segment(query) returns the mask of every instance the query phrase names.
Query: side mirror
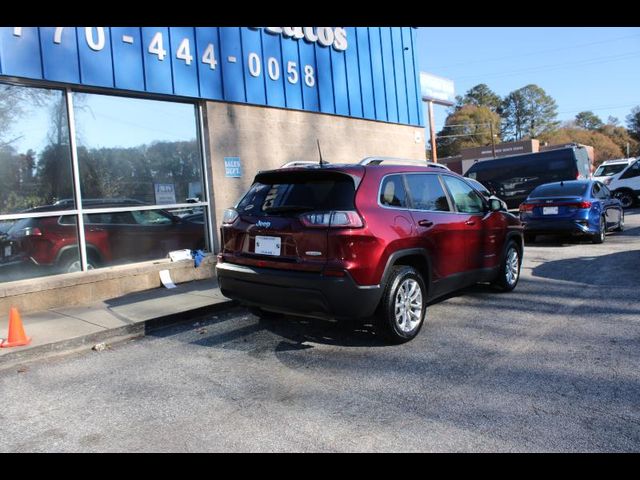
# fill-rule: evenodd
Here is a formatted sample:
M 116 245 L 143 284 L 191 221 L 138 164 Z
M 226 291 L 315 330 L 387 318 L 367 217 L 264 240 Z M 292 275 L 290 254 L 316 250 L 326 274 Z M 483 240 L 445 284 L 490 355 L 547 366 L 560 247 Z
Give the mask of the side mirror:
M 503 210 L 502 202 L 499 199 L 493 198 L 489 200 L 489 207 L 490 211 L 498 211 Z

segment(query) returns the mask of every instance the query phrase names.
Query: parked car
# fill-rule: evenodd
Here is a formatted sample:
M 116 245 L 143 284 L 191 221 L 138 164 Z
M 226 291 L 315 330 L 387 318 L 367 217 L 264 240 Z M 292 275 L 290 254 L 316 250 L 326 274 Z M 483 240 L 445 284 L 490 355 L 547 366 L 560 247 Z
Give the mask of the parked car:
M 580 179 L 588 179 L 590 175 L 590 162 L 586 147 L 573 146 L 553 150 L 502 157 L 496 159 L 479 161 L 471 166 L 464 175 L 479 181 L 494 194 L 505 201 L 509 209 L 516 209 L 537 186 L 547 183 Z
M 550 183 L 537 187 L 520 206 L 520 218 L 524 226 L 524 234 L 526 242 L 534 242 L 537 235 L 546 234 L 557 234 L 590 237 L 593 243 L 604 243 L 606 232 L 611 231 L 622 231 L 624 227 L 624 214 L 620 201 L 614 198 L 608 188 L 602 182 L 591 180 L 576 180 L 572 181 Z
M 165 257 L 169 251 L 186 248 L 199 249 L 204 248 L 204 232 L 201 224 L 185 221 L 163 210 L 136 210 L 128 211 L 84 213 L 84 219 L 88 269 L 111 264 Z M 52 267 L 59 272 L 71 272 L 80 270 L 79 248 L 75 215 L 55 215 L 46 217 L 26 218 L 17 221 L 8 231 L 4 240 L 5 250 L 10 246 L 10 255 L 2 257 L 4 263 L 26 262 L 40 266 Z M 108 208 L 123 206 L 122 202 L 105 200 L 101 202 L 90 201 L 86 203 L 93 207 Z M 44 212 L 60 210 L 60 204 L 33 208 L 24 213 Z
M 258 313 L 279 312 L 329 319 L 374 319 L 379 331 L 393 343 L 407 342 L 417 335 L 424 322 L 427 303 L 452 291 L 477 282 L 489 282 L 505 291 L 513 290 L 518 281 L 523 252 L 522 227 L 517 217 L 501 210 L 500 202 L 486 200 L 459 175 L 447 170 L 416 165 L 389 165 L 367 162 L 358 164 L 271 170 L 258 173 L 252 185 L 236 206 L 225 211 L 221 231 L 222 244 L 216 267 L 218 281 L 223 294 L 256 309 Z
M 625 209 L 636 205 L 640 199 L 640 159 L 630 159 L 630 163 L 619 172 L 614 174 L 607 178 L 604 182 L 612 193 L 614 197 L 618 198 Z

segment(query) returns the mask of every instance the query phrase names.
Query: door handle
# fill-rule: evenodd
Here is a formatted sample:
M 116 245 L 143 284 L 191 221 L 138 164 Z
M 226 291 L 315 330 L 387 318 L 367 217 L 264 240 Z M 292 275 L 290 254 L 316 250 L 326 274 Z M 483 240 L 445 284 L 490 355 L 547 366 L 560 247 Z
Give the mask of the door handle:
M 431 227 L 433 224 L 433 222 L 428 220 L 420 220 L 418 223 L 418 225 L 425 227 Z
M 471 226 L 475 225 L 475 220 L 469 220 L 465 222 L 465 224 Z

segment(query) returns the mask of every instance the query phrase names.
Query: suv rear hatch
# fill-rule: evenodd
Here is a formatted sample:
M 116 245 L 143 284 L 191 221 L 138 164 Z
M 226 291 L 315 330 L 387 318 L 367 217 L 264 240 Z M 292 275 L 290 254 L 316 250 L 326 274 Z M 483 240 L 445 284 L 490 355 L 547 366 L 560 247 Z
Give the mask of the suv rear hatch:
M 313 272 L 321 272 L 327 261 L 329 228 L 352 228 L 362 226 L 362 221 L 355 208 L 355 192 L 362 177 L 335 170 L 319 169 L 286 169 L 259 173 L 250 189 L 234 209 L 226 210 L 221 232 L 222 244 L 221 260 L 228 262 L 254 266 Z

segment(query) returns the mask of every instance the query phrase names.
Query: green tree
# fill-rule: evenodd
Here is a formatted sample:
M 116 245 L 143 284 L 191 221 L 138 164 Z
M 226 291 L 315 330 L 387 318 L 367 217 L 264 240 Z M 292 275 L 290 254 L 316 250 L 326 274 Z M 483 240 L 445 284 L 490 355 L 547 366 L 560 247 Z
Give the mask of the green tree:
M 467 91 L 465 95 L 456 97 L 457 102 L 456 109 L 462 108 L 465 105 L 484 106 L 499 114 L 501 113 L 502 101 L 501 97 L 494 92 L 485 84 L 478 84 Z
M 512 92 L 505 98 L 502 104 L 502 133 L 505 139 L 512 140 L 520 140 L 524 138 L 537 138 L 543 133 L 553 131 L 560 123 L 556 121 L 557 113 L 557 105 L 554 99 L 550 96 L 539 86 L 531 84 Z
M 604 124 L 600 118 L 591 111 L 584 111 L 579 113 L 575 117 L 575 122 L 577 126 L 583 128 L 587 130 L 596 130 L 602 127 Z
M 640 140 L 640 106 L 637 106 L 632 109 L 630 114 L 626 116 L 627 126 L 629 132 L 635 139 Z
M 437 134 L 437 140 L 438 156 L 449 156 L 458 154 L 462 148 L 492 145 L 492 141 L 491 132 L 495 135 L 494 140 L 497 144 L 500 140 L 499 137 L 500 119 L 499 115 L 486 106 L 465 105 L 460 108 L 449 115 L 446 119 L 444 128 Z

